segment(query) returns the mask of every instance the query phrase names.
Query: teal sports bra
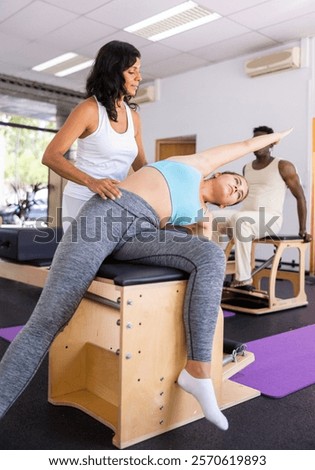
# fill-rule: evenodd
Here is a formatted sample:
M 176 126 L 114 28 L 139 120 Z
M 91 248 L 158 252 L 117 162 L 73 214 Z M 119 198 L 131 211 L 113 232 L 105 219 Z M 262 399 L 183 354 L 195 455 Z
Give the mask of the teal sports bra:
M 191 166 L 182 163 L 169 160 L 163 160 L 147 165 L 150 167 L 156 168 L 164 177 L 168 185 L 172 207 L 172 213 L 168 223 L 176 225 L 186 225 L 193 224 L 203 217 L 203 210 L 200 199 L 200 185 L 202 178 L 202 174 L 197 170 Z

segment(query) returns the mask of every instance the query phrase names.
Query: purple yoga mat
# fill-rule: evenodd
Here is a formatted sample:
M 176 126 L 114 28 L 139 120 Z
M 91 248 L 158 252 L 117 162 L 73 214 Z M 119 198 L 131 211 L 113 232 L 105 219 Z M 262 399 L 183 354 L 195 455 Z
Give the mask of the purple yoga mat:
M 23 327 L 25 325 L 20 325 L 22 326 L 19 326 L 3 328 L 0 329 L 0 337 L 5 339 L 11 342 Z
M 281 398 L 308 386 L 315 384 L 315 325 L 312 325 L 291 331 L 253 341 L 247 343 L 247 350 L 254 353 L 255 357 L 255 362 L 246 367 L 244 370 L 234 375 L 232 380 L 241 384 L 249 386 L 260 391 L 264 395 L 275 398 Z
M 224 318 L 226 318 L 230 317 L 235 316 L 235 313 L 230 311 L 224 310 L 223 311 Z

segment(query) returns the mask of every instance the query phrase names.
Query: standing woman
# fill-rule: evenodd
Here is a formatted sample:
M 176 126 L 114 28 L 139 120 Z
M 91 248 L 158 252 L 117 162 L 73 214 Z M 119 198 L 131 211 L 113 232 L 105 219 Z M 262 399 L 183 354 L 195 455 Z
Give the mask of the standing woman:
M 118 41 L 111 41 L 103 46 L 98 53 L 86 84 L 86 99 L 74 108 L 64 124 L 47 147 L 41 162 L 65 179 L 69 180 L 64 190 L 62 206 L 63 225 L 64 231 L 76 216 L 82 205 L 96 193 L 104 199 L 113 199 L 120 196 L 120 192 L 116 184 L 125 179 L 131 166 L 135 172 L 147 163 L 143 147 L 142 140 L 140 116 L 136 111 L 138 105 L 129 102 L 136 95 L 141 79 L 140 68 L 141 64 L 139 51 L 133 46 L 127 43 Z M 78 138 L 76 166 L 69 162 L 64 156 Z

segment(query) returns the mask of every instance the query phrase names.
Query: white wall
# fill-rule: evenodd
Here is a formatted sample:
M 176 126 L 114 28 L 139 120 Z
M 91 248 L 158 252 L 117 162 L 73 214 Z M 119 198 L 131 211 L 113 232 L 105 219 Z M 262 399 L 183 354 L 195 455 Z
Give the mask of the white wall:
M 286 47 L 301 46 L 303 58 L 303 65 L 300 69 L 283 71 L 252 78 L 248 77 L 244 71 L 244 62 L 256 56 L 238 58 L 165 79 L 160 80 L 160 99 L 154 103 L 143 104 L 140 111 L 142 120 L 144 143 L 148 160 L 153 161 L 155 157 L 155 143 L 156 139 L 196 134 L 198 150 L 224 143 L 231 142 L 252 136 L 253 126 L 266 125 L 278 130 L 294 127 L 294 132 L 274 148 L 274 156 L 292 161 L 298 169 L 308 203 L 310 202 L 311 186 L 311 119 L 315 115 L 314 92 L 314 66 L 313 39 L 305 39 L 298 43 L 290 43 Z M 285 234 L 294 234 L 298 232 L 298 224 L 295 199 L 288 190 L 285 205 L 285 221 L 281 232 Z M 253 159 L 254 155 L 250 155 L 225 167 L 240 172 L 244 164 Z M 275 51 L 275 50 L 266 50 L 262 56 Z

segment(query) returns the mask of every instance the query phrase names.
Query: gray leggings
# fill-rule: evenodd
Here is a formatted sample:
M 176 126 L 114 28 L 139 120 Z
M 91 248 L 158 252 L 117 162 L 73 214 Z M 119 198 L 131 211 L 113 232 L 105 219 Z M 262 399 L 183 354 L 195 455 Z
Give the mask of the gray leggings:
M 132 193 L 122 190 L 123 196 L 118 201 L 103 200 L 97 195 L 91 198 L 83 207 L 77 217 L 65 234 L 55 254 L 45 287 L 28 322 L 8 348 L 0 364 L 0 417 L 3 416 L 27 386 L 39 367 L 56 335 L 70 320 L 103 261 L 111 253 L 116 259 L 144 264 L 174 267 L 189 273 L 189 277 L 184 306 L 184 319 L 188 359 L 200 361 L 210 361 L 213 337 L 221 298 L 221 293 L 225 269 L 225 257 L 223 252 L 215 243 L 174 230 L 159 230 L 159 220 L 153 209 L 143 200 Z

